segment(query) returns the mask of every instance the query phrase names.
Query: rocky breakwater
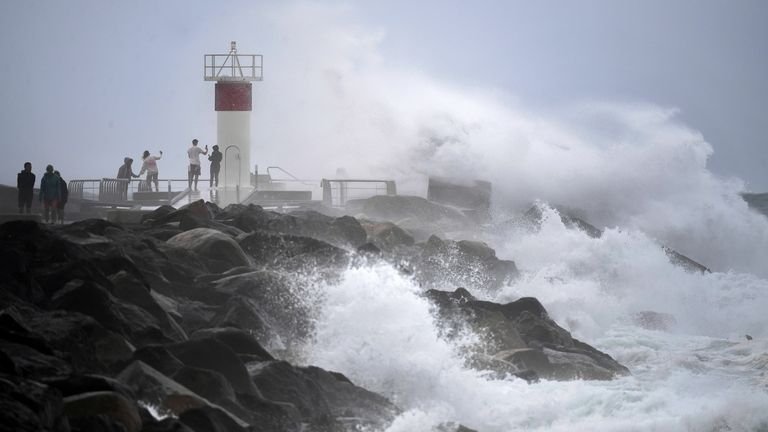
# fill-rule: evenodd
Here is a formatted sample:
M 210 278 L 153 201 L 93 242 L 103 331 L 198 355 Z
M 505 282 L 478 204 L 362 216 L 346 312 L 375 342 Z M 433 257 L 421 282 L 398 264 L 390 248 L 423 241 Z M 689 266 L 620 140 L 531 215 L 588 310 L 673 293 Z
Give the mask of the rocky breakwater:
M 27 220 L 0 224 L 0 424 L 4 429 L 23 431 L 311 431 L 383 430 L 399 409 L 382 396 L 357 386 L 343 374 L 299 363 L 302 342 L 311 336 L 314 313 L 308 286 L 318 279 L 334 281 L 349 266 L 387 260 L 429 287 L 468 284 L 480 290 L 511 281 L 517 272 L 512 262 L 497 259 L 493 250 L 482 244 L 430 238 L 419 244 L 396 225 L 381 226 L 347 216 L 331 217 L 313 212 L 279 214 L 253 206 L 234 205 L 223 209 L 201 201 L 180 209 L 165 206 L 146 216 L 141 224 L 122 226 L 95 219 L 50 228 Z M 603 368 L 620 370 L 609 357 L 571 338 L 537 307 L 521 308 L 476 301 L 465 289 L 452 293 L 424 292 L 439 308 L 438 319 L 446 325 L 459 322 L 500 339 L 486 363 L 531 378 L 530 369 L 547 378 L 607 378 L 569 365 L 584 362 L 585 355 Z M 524 354 L 499 355 L 518 348 L 543 352 L 553 372 L 522 360 Z M 481 356 L 471 355 L 476 367 Z

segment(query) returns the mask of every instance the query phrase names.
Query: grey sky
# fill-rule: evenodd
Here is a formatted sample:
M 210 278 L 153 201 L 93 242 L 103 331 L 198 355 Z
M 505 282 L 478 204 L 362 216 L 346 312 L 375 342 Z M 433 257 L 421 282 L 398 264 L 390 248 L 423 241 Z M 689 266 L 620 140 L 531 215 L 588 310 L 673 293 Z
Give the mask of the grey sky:
M 411 68 L 446 81 L 478 88 L 498 89 L 512 100 L 543 111 L 583 100 L 644 102 L 681 109 L 680 118 L 690 127 L 700 131 L 716 151 L 709 165 L 716 174 L 741 177 L 752 191 L 768 191 L 768 151 L 764 129 L 768 122 L 768 1 L 608 1 L 518 1 L 520 2 L 411 1 L 350 2 L 348 6 L 353 24 L 383 35 L 377 46 L 383 62 Z M 66 178 L 113 176 L 125 155 L 137 156 L 142 149 L 164 149 L 167 159 L 161 162 L 161 175 L 183 175 L 183 153 L 192 136 L 212 144 L 215 137 L 212 84 L 201 81 L 202 54 L 223 51 L 230 40 L 238 40 L 243 50 L 265 54 L 265 81 L 256 86 L 268 86 L 283 44 L 302 28 L 288 29 L 275 24 L 271 14 L 282 6 L 280 2 L 77 1 L 4 0 L 0 5 L 0 101 L 0 141 L 5 154 L 0 164 L 0 183 L 11 184 L 25 159 L 33 162 L 38 173 L 46 163 L 58 164 Z M 268 99 L 255 102 L 256 111 L 264 112 L 277 105 Z

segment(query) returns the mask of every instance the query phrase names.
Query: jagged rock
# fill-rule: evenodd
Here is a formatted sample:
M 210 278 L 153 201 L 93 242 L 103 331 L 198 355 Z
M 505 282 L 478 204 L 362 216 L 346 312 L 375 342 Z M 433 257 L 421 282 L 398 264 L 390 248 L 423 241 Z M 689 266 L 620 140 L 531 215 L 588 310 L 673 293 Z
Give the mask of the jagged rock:
M 113 296 L 104 288 L 91 281 L 73 280 L 55 294 L 51 301 L 54 308 L 79 312 L 92 317 L 110 330 L 123 335 L 132 342 L 141 344 L 152 343 L 162 343 L 174 340 L 165 335 L 154 317 L 142 308 L 122 301 Z
M 242 358 L 244 355 L 249 357 L 249 361 L 265 361 L 274 360 L 271 354 L 265 349 L 261 345 L 252 335 L 240 329 L 228 327 L 230 328 L 209 328 L 198 330 L 190 336 L 194 340 L 199 339 L 212 338 L 228 346 L 231 350 Z
M 224 278 L 216 282 L 209 293 L 210 304 L 221 304 L 235 296 L 241 296 L 251 300 L 248 304 L 256 307 L 252 310 L 265 324 L 268 332 L 275 331 L 283 341 L 291 341 L 297 344 L 311 333 L 311 305 L 307 303 L 300 281 L 288 279 L 287 275 L 268 271 L 256 271 L 254 272 Z M 258 339 L 268 347 L 270 341 Z M 215 319 L 216 325 L 220 326 L 225 323 Z M 235 325 L 246 330 L 251 330 L 240 325 Z
M 250 263 L 248 258 L 236 241 L 229 236 L 219 231 L 207 228 L 197 228 L 179 234 L 168 240 L 168 244 L 172 246 L 193 251 L 205 258 L 208 262 L 210 267 L 216 271 L 225 271 L 234 267 L 243 266 L 248 266 Z
M 30 308 L 24 308 L 19 305 L 4 309 L 0 314 L 7 314 L 11 316 L 18 322 L 22 322 L 32 337 L 43 341 L 53 354 L 70 363 L 74 372 L 93 373 L 108 373 L 114 367 L 130 358 L 134 350 L 133 346 L 122 337 L 106 329 L 91 317 L 75 312 L 58 311 L 48 312 L 37 311 Z
M 222 406 L 234 414 L 242 418 L 246 418 L 247 413 L 237 404 L 235 392 L 228 380 L 218 372 L 207 369 L 184 366 L 172 376 L 173 380 L 186 387 L 207 400 Z
M 140 361 L 153 368 L 166 376 L 171 376 L 183 367 L 184 363 L 172 354 L 165 346 L 159 345 L 152 345 L 139 348 L 133 354 L 130 362 Z
M 303 421 L 313 424 L 332 425 L 345 418 L 365 419 L 366 424 L 357 427 L 381 427 L 392 420 L 397 411 L 396 407 L 383 397 L 356 386 L 341 374 L 329 372 L 316 367 L 295 367 L 284 361 L 273 361 L 248 365 L 253 381 L 267 399 L 294 404 L 301 414 Z
M 44 431 L 49 432 L 69 432 L 70 428 L 63 411 L 63 405 L 61 395 L 57 390 L 35 381 L 0 373 L 0 425 L 4 430 L 18 432 L 33 432 Z
M 246 253 L 253 258 L 254 264 L 261 266 L 268 266 L 293 271 L 299 270 L 307 272 L 319 270 L 339 268 L 346 266 L 348 259 L 347 253 L 343 250 L 326 242 L 313 238 L 287 234 L 271 233 L 264 231 L 256 231 L 237 238 L 239 243 Z
M 711 270 L 705 266 L 674 250 L 663 245 L 662 248 L 672 264 L 676 265 L 683 268 L 688 272 L 711 273 Z
M 64 398 L 64 411 L 69 418 L 90 417 L 103 415 L 111 418 L 121 424 L 126 432 L 139 432 L 142 426 L 142 422 L 135 403 L 126 398 L 119 393 L 108 391 L 99 391 L 69 396 Z
M 157 299 L 164 297 L 160 294 L 154 294 L 135 277 L 124 271 L 120 271 L 108 277 L 112 283 L 111 292 L 115 297 L 139 307 L 153 316 L 156 322 L 163 332 L 165 336 L 174 341 L 182 341 L 187 339 L 187 335 L 183 329 L 165 309 L 158 303 Z
M 374 245 L 383 250 L 392 251 L 400 247 L 413 246 L 415 242 L 414 238 L 405 230 L 390 222 L 365 222 L 362 225 L 371 241 Z
M 168 350 L 177 358 L 189 366 L 208 369 L 218 372 L 228 380 L 233 389 L 240 393 L 252 394 L 258 392 L 249 379 L 248 371 L 236 354 L 226 345 L 213 338 L 205 338 L 168 345 Z
M 168 205 L 162 205 L 153 211 L 142 216 L 141 221 L 142 224 L 147 223 L 153 223 L 158 220 L 176 211 L 175 207 Z
M 421 245 L 421 252 L 413 264 L 416 269 L 416 277 L 422 283 L 430 287 L 443 286 L 464 287 L 481 290 L 497 289 L 510 282 L 518 276 L 518 271 L 513 261 L 498 259 L 494 250 L 482 242 L 443 240 L 436 236 L 431 236 L 427 242 Z
M 161 414 L 170 414 L 177 416 L 187 410 L 204 406 L 208 404 L 205 399 L 141 361 L 134 361 L 117 376 L 117 380 L 130 388 L 139 399 L 156 407 Z
M 284 214 L 265 210 L 258 206 L 229 205 L 217 216 L 217 220 L 234 226 L 245 232 L 262 231 L 278 234 L 284 234 L 307 237 L 326 242 L 339 247 L 356 247 L 366 242 L 366 235 L 365 231 L 357 220 L 348 216 L 344 216 L 336 218 L 327 216 L 315 211 L 305 210 Z
M 45 354 L 30 347 L 25 345 L 9 342 L 4 340 L 0 340 L 0 352 L 10 361 L 13 366 L 6 372 L 13 372 L 27 378 L 45 382 L 63 379 L 72 374 L 72 367 L 65 361 L 53 355 Z
M 272 349 L 284 349 L 285 347 L 281 342 L 278 334 L 259 314 L 259 304 L 254 300 L 238 295 L 229 298 L 226 303 L 221 305 L 213 318 L 208 322 L 218 327 L 232 327 L 240 329 L 247 332 L 252 335 L 261 344 Z
M 477 334 L 484 335 L 480 353 L 475 353 L 469 358 L 476 358 L 485 352 L 496 354 L 494 358 L 516 366 L 520 370 L 533 370 L 542 378 L 563 380 L 574 379 L 589 379 L 604 380 L 628 374 L 628 369 L 597 349 L 575 339 L 564 329 L 551 320 L 543 306 L 535 298 L 527 297 L 504 305 L 477 300 L 465 290 L 457 290 L 452 293 L 430 290 L 425 294 L 436 304 L 442 322 L 450 329 L 459 327 L 465 321 Z M 458 331 L 444 332 L 448 338 Z M 500 372 L 506 372 L 502 366 Z
M 47 384 L 60 391 L 63 397 L 66 397 L 80 394 L 94 392 L 116 392 L 131 400 L 135 398 L 131 390 L 115 379 L 105 376 L 89 374 L 73 374 L 61 380 L 48 382 Z
M 241 421 L 239 422 L 229 414 L 218 408 L 207 406 L 191 409 L 184 412 L 179 418 L 180 422 L 196 432 L 249 432 L 248 425 Z M 258 429 L 261 430 L 281 430 L 279 429 Z

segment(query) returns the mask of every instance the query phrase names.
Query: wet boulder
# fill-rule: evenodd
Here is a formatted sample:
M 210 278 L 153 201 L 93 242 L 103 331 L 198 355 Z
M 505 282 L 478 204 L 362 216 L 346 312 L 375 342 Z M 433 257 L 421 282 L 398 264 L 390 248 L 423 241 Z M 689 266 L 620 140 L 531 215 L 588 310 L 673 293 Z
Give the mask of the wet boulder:
M 307 273 L 344 267 L 348 262 L 348 254 L 343 250 L 326 242 L 309 237 L 263 231 L 255 231 L 237 238 L 243 250 L 252 258 L 255 265 L 278 268 L 293 271 L 300 270 Z
M 235 352 L 222 342 L 210 337 L 201 339 L 192 340 L 167 346 L 168 350 L 178 359 L 188 366 L 207 369 L 218 372 L 227 379 L 234 390 L 240 393 L 257 393 L 256 389 L 251 382 L 246 368 Z
M 430 290 L 425 294 L 437 307 L 442 326 L 455 330 L 443 333 L 449 338 L 458 333 L 462 323 L 466 323 L 473 331 L 482 336 L 483 343 L 475 348 L 478 352 L 470 353 L 470 359 L 488 353 L 496 359 L 515 366 L 521 371 L 530 369 L 542 378 L 561 380 L 579 379 L 606 380 L 629 374 L 628 369 L 606 354 L 574 338 L 550 318 L 545 309 L 537 299 L 528 296 L 506 304 L 477 300 L 466 290 L 461 289 L 453 292 Z
M 247 256 L 235 240 L 231 237 L 216 230 L 208 228 L 196 228 L 179 234 L 175 236 L 167 241 L 168 245 L 175 247 L 192 251 L 196 253 L 207 261 L 211 269 L 222 272 L 234 267 L 243 266 L 248 266 L 250 262 Z
M 136 404 L 119 393 L 108 391 L 98 391 L 69 396 L 64 398 L 64 410 L 67 416 L 72 420 L 85 417 L 90 417 L 105 416 L 121 425 L 126 432 L 139 432 L 142 427 L 142 422 Z M 97 422 L 108 424 L 110 423 L 97 420 Z M 93 430 L 93 426 L 89 429 Z
M 253 381 L 265 397 L 271 400 L 290 403 L 297 407 L 303 421 L 313 425 L 320 425 L 340 427 L 345 420 L 356 419 L 360 423 L 356 425 L 346 425 L 351 428 L 380 428 L 389 423 L 397 412 L 397 408 L 385 398 L 355 385 L 341 374 L 331 372 L 315 367 L 297 367 L 283 361 L 272 361 L 249 365 L 249 371 Z
M 371 222 L 367 221 L 362 224 L 372 244 L 385 251 L 392 252 L 400 248 L 413 246 L 415 241 L 412 235 L 405 230 L 390 222 Z
M 64 415 L 63 403 L 61 395 L 57 390 L 39 382 L 5 374 L 0 374 L 0 424 L 4 430 L 23 432 L 36 432 L 40 431 L 61 432 L 70 432 L 68 421 Z
M 441 287 L 445 286 L 460 287 L 477 290 L 495 290 L 509 283 L 517 277 L 519 273 L 514 262 L 509 260 L 501 260 L 497 258 L 494 250 L 481 242 L 463 240 L 459 241 L 443 240 L 436 236 L 431 236 L 428 241 L 420 245 L 420 252 L 412 261 L 418 281 L 430 287 Z
M 229 327 L 230 328 L 209 328 L 198 330 L 191 335 L 191 339 L 195 340 L 200 339 L 212 338 L 222 343 L 228 347 L 241 358 L 246 358 L 250 361 L 269 361 L 274 359 L 270 353 L 265 349 L 262 346 L 253 335 L 243 330 Z

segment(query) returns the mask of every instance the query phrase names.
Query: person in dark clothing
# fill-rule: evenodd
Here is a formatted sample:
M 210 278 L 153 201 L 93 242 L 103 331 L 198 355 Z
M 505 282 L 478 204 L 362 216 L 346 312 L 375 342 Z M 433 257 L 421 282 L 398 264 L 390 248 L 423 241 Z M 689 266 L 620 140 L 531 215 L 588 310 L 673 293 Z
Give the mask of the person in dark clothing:
M 54 172 L 53 165 L 47 165 L 46 170 L 41 180 L 39 197 L 40 201 L 43 205 L 45 222 L 48 223 L 52 220 L 55 224 L 57 208 L 61 190 L 59 182 L 59 178 Z
M 127 193 L 131 178 L 137 178 L 140 176 L 132 171 L 132 165 L 133 159 L 125 156 L 124 160 L 124 164 L 118 169 L 117 179 L 125 179 L 122 192 L 122 197 L 124 200 L 127 199 Z
M 223 156 L 219 149 L 218 145 L 214 145 L 212 148 L 212 154 L 207 158 L 211 162 L 210 167 L 210 185 L 211 187 L 215 186 L 218 187 L 218 183 L 220 168 L 220 164 L 222 160 Z
M 35 174 L 31 172 L 32 166 L 30 162 L 26 162 L 24 165 L 24 170 L 17 174 L 18 201 L 19 213 L 24 213 L 25 207 L 27 214 L 31 213 L 31 207 L 33 198 L 35 182 L 36 178 Z
M 54 174 L 59 177 L 60 193 L 60 198 L 58 202 L 57 211 L 58 219 L 59 223 L 64 224 L 64 209 L 68 199 L 68 188 L 67 183 L 61 176 L 59 171 L 54 171 Z

